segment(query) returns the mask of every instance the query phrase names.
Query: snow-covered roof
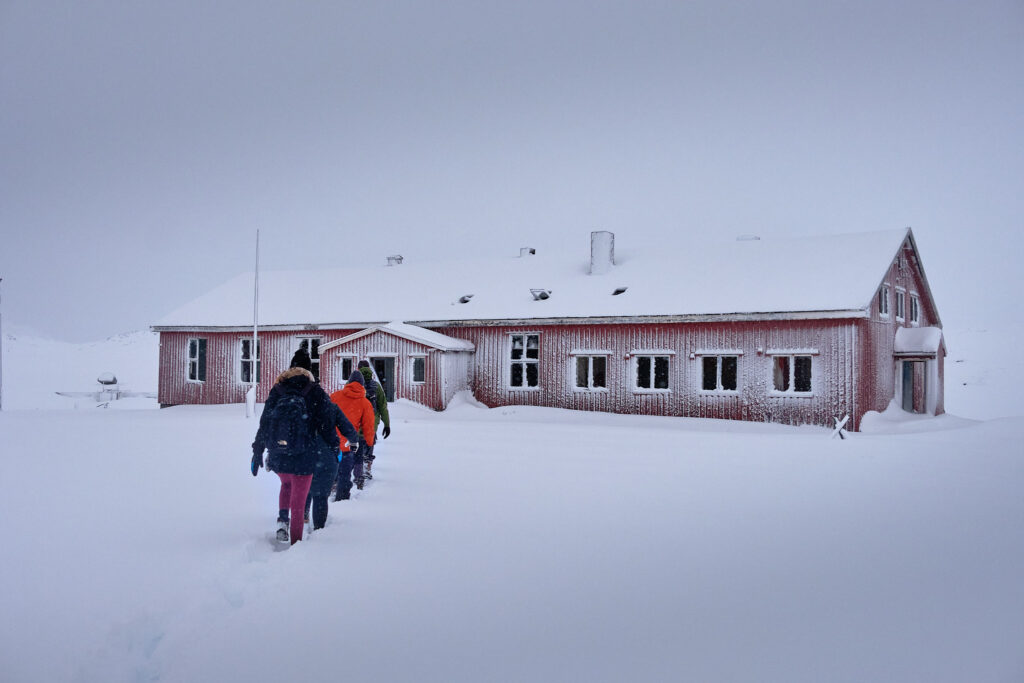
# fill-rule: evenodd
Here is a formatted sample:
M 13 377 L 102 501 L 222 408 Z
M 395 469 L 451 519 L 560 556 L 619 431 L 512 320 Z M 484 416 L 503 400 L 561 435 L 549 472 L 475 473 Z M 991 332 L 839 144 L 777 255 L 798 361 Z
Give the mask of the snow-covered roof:
M 866 309 L 909 230 L 896 230 L 778 240 L 735 240 L 693 245 L 682 251 L 636 254 L 618 251 L 615 265 L 605 274 L 589 275 L 589 243 L 581 239 L 580 249 L 572 254 L 544 253 L 496 259 L 467 256 L 455 261 L 410 263 L 329 270 L 260 271 L 259 325 L 367 325 L 395 320 L 422 323 L 446 321 L 645 317 L 650 316 L 716 316 L 859 311 Z M 252 325 L 253 275 L 245 272 L 157 321 L 156 328 L 199 327 L 243 327 Z M 538 289 L 549 290 L 549 298 L 537 300 L 530 291 Z
M 473 343 L 445 335 L 420 327 L 398 321 L 394 321 L 384 325 L 373 325 L 361 331 L 319 346 L 320 353 L 376 332 L 388 333 L 444 351 L 472 351 L 476 348 Z
M 943 342 L 942 329 L 935 327 L 929 327 L 911 328 L 899 327 L 896 332 L 894 346 L 894 355 L 926 355 L 933 356 L 937 354 Z

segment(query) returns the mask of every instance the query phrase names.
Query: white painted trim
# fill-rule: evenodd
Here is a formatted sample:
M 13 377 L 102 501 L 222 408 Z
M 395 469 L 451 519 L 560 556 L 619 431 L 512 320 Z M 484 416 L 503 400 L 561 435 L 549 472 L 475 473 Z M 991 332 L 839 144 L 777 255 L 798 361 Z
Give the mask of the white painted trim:
M 412 386 L 422 386 L 428 383 L 426 380 L 427 375 L 426 371 L 427 367 L 426 362 L 427 358 L 427 354 L 408 354 L 407 356 L 410 362 L 409 365 L 409 381 Z M 415 380 L 415 360 L 422 360 L 423 364 L 423 381 L 419 381 Z
M 606 350 L 578 349 L 569 350 L 569 356 L 609 356 L 613 355 L 613 352 Z
M 722 365 L 720 361 L 716 364 L 716 389 L 708 390 L 703 388 L 703 362 L 701 363 L 699 371 L 692 373 L 695 381 L 695 388 L 698 394 L 706 396 L 736 397 L 740 395 L 742 386 L 741 378 L 742 374 L 740 370 L 739 357 L 737 357 L 736 379 L 737 385 L 737 389 L 731 390 L 721 388 L 721 379 Z M 738 356 L 734 353 L 725 353 L 721 354 L 701 354 L 701 358 L 709 357 Z M 691 357 L 691 360 L 696 360 L 696 358 Z
M 767 356 L 781 355 L 804 356 L 815 356 L 820 355 L 819 350 L 814 348 L 769 348 L 763 354 Z
M 676 351 L 669 349 L 640 349 L 638 350 L 631 350 L 629 353 L 630 356 L 676 356 Z
M 571 354 L 566 358 L 567 380 L 569 385 L 573 393 L 580 393 L 589 394 L 605 392 L 609 392 L 608 382 L 610 357 L 610 353 L 596 352 L 598 353 L 587 353 Z M 577 364 L 579 358 L 596 358 L 605 358 L 605 379 L 606 385 L 603 387 L 581 387 L 577 385 Z M 592 384 L 593 380 L 593 362 L 588 363 L 588 384 Z
M 691 353 L 691 356 L 743 356 L 745 352 L 741 349 L 697 349 Z

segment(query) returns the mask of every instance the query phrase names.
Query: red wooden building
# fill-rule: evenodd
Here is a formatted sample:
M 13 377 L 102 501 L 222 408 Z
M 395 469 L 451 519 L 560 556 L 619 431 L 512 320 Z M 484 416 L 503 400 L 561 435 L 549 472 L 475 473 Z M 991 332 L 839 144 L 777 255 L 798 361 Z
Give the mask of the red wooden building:
M 611 233 L 592 233 L 589 260 L 545 255 L 523 248 L 517 258 L 411 265 L 396 259 L 357 278 L 343 271 L 281 271 L 262 274 L 258 342 L 253 345 L 251 275 L 242 275 L 168 316 L 154 327 L 161 337 L 159 399 L 162 405 L 241 402 L 255 379 L 261 401 L 300 345 L 314 356 L 315 372 L 329 392 L 343 384 L 357 359 L 370 358 L 391 400 L 402 397 L 442 411 L 458 391 L 469 389 L 486 406 L 522 404 L 625 413 L 722 418 L 830 426 L 847 414 L 856 430 L 865 412 L 886 410 L 891 401 L 912 413 L 943 413 L 944 345 L 940 319 L 910 229 L 776 241 L 747 238 L 719 244 L 695 245 L 684 254 L 618 255 Z M 374 282 L 374 296 L 345 292 L 345 282 Z

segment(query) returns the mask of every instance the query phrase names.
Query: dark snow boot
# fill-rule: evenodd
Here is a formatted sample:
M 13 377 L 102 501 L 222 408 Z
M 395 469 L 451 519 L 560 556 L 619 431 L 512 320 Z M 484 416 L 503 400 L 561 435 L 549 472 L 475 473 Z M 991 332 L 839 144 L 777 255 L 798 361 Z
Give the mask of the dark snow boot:
M 359 478 L 355 480 L 355 484 L 357 489 L 362 490 L 364 487 L 364 480 L 363 478 Z
M 366 460 L 364 464 L 364 476 L 365 480 L 372 480 L 373 478 L 371 471 L 373 459 L 372 458 Z
M 289 521 L 278 519 L 278 527 L 276 533 L 276 541 L 283 543 L 289 543 Z

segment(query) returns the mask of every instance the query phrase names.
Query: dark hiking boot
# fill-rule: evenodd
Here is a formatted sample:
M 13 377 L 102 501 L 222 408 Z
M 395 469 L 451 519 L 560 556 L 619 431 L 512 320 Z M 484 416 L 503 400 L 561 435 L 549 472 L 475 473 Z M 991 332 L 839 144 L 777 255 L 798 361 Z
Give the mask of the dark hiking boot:
M 357 489 L 362 490 L 364 487 L 364 480 L 363 478 L 359 478 L 355 480 L 356 487 Z
M 334 498 L 334 501 L 337 502 L 350 499 L 350 492 L 344 492 L 338 491 Z
M 364 465 L 364 478 L 367 480 L 372 480 L 373 478 L 371 471 L 372 465 L 372 460 L 367 460 Z
M 278 527 L 276 533 L 276 539 L 278 542 L 287 543 L 289 540 L 289 522 L 284 520 L 278 520 Z

